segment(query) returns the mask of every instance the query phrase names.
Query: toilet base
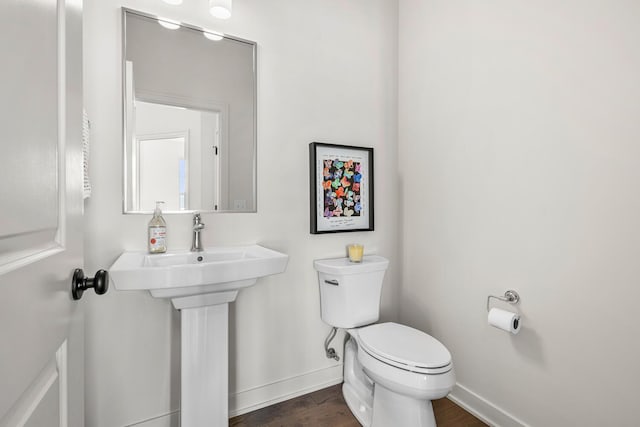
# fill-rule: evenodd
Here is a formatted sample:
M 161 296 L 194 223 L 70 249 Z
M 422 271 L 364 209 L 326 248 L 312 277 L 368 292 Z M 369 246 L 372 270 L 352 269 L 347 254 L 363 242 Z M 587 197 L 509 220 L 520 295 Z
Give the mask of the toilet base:
M 342 389 L 344 398 L 349 408 L 360 424 L 366 427 L 371 426 L 372 418 L 372 412 L 374 399 L 373 394 L 373 382 L 365 375 L 361 365 L 357 358 L 357 346 L 353 339 L 349 339 L 345 345 L 344 360 L 344 381 Z
M 375 384 L 373 414 L 371 427 L 406 426 L 436 427 L 436 423 L 434 415 L 431 401 L 415 399 L 389 390 L 379 384 Z
M 366 375 L 362 365 L 358 358 L 358 346 L 356 340 L 351 335 L 345 345 L 344 358 L 344 381 L 342 389 L 344 398 L 349 408 L 360 424 L 365 427 L 387 427 L 391 426 L 414 427 L 436 427 L 431 400 L 414 398 L 388 389 L 372 380 Z

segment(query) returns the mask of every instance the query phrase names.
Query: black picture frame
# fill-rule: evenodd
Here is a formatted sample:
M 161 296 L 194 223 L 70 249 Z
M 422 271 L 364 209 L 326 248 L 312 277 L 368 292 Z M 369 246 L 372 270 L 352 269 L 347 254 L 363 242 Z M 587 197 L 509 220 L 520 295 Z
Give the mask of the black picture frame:
M 311 142 L 309 146 L 310 200 L 310 234 L 316 234 L 363 231 L 374 231 L 374 163 L 373 148 L 317 142 Z

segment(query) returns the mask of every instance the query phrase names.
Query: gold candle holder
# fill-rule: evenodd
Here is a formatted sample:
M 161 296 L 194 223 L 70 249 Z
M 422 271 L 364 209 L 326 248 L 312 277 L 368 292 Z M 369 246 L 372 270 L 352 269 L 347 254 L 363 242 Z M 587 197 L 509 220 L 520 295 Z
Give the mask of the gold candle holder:
M 362 262 L 363 256 L 364 246 L 361 244 L 352 244 L 348 245 L 348 255 L 350 262 L 357 263 L 358 263 Z

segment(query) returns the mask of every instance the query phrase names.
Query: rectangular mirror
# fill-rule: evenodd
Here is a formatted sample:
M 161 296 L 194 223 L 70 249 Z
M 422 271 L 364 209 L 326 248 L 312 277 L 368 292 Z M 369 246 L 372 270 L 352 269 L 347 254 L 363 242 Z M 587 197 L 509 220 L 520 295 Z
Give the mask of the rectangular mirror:
M 151 213 L 157 200 L 165 201 L 165 212 L 256 212 L 256 43 L 132 10 L 123 8 L 124 164 L 124 213 Z

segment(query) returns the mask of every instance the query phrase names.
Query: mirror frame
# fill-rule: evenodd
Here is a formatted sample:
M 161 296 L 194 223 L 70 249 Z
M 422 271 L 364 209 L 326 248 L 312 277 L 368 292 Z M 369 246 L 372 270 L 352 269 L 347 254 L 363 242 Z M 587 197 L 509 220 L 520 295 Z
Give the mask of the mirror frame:
M 121 35 L 121 51 L 122 107 L 122 175 L 123 180 L 122 187 L 122 214 L 153 214 L 153 210 L 133 210 L 127 206 L 128 191 L 127 186 L 128 179 L 127 172 L 127 134 L 128 124 L 127 115 L 128 111 L 127 106 L 126 58 L 127 46 L 126 27 L 127 13 L 154 20 L 166 18 L 157 15 L 132 9 L 125 7 L 121 7 L 121 24 L 122 28 Z M 257 196 L 258 192 L 257 181 L 257 103 L 257 79 L 257 43 L 221 32 L 207 29 L 194 25 L 176 21 L 181 27 L 200 32 L 210 32 L 218 34 L 227 39 L 251 45 L 253 49 L 253 95 L 254 101 L 253 110 L 253 134 L 252 138 L 253 158 L 252 176 L 253 190 L 253 209 L 241 210 L 218 210 L 196 209 L 174 211 L 168 210 L 162 214 L 192 214 L 196 212 L 209 213 L 257 213 Z

